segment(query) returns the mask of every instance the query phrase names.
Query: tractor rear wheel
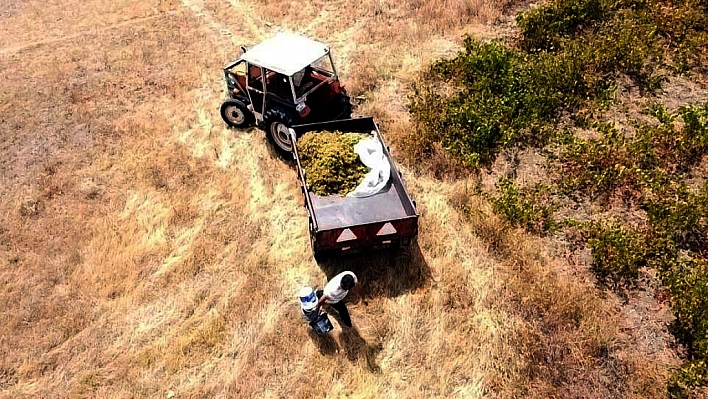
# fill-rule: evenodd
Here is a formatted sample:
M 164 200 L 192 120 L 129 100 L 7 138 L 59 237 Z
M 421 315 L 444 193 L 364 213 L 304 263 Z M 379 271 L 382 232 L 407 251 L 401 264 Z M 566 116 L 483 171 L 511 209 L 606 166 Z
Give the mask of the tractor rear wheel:
M 289 127 L 292 126 L 294 121 L 291 115 L 287 112 L 279 108 L 274 108 L 266 111 L 264 118 L 266 134 L 277 150 L 280 154 L 287 158 L 292 158 L 292 143 L 290 138 Z
M 221 106 L 221 116 L 228 126 L 239 128 L 245 127 L 252 123 L 254 119 L 254 115 L 246 106 L 242 101 L 235 99 L 227 99 Z

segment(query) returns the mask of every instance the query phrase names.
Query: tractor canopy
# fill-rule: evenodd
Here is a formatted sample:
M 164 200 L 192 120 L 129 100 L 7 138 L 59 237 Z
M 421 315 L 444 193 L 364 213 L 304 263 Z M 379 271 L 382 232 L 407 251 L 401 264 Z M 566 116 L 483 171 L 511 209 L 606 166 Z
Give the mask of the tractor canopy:
M 252 65 L 256 65 L 267 69 L 290 77 L 301 71 L 308 66 L 318 61 L 329 54 L 329 47 L 324 44 L 302 36 L 290 33 L 279 33 L 274 36 L 249 49 L 242 55 L 239 61 L 243 60 Z

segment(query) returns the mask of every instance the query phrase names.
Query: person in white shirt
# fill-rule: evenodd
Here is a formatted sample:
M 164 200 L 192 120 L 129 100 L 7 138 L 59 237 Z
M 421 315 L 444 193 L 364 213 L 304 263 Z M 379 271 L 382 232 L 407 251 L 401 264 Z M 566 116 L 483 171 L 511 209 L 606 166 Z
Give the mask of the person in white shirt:
M 347 327 L 352 327 L 352 324 L 349 313 L 343 300 L 351 289 L 358 283 L 356 275 L 350 271 L 345 271 L 333 277 L 325 286 L 323 290 L 319 290 L 316 292 L 318 299 L 318 306 L 328 304 L 337 311 L 343 323 Z

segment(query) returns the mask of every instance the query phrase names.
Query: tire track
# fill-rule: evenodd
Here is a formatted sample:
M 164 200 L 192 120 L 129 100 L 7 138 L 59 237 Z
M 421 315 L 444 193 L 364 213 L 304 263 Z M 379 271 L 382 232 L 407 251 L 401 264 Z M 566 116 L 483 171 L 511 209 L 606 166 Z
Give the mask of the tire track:
M 271 156 L 263 146 L 268 145 L 261 140 L 261 132 L 256 130 L 240 133 L 225 130 L 227 135 L 238 135 L 235 139 L 230 140 L 221 132 L 218 147 L 225 156 L 217 160 L 217 165 L 222 168 L 229 168 L 231 162 L 241 176 L 246 176 L 251 197 L 248 207 L 251 215 L 269 225 L 268 232 L 268 242 L 274 248 L 268 256 L 276 262 L 287 261 L 293 262 L 293 256 L 303 263 L 309 260 L 302 250 L 308 246 L 301 244 L 307 240 L 298 227 L 300 208 L 299 193 L 290 182 L 283 182 L 284 178 L 292 174 L 287 166 L 279 164 L 269 168 L 261 167 L 262 160 Z M 228 0 L 231 10 L 237 13 L 236 18 L 244 28 L 237 32 L 246 34 L 246 40 L 261 40 L 265 34 L 259 27 L 260 23 L 256 18 L 252 7 L 236 0 Z M 183 4 L 210 27 L 212 31 L 229 37 L 233 44 L 235 36 L 231 29 L 207 10 L 204 0 L 181 0 Z M 207 114 L 202 107 L 219 107 L 215 100 L 194 108 L 198 116 Z M 236 158 L 229 154 L 240 154 Z M 282 201 L 282 197 L 290 198 L 286 201 Z M 205 132 L 205 137 L 209 137 L 209 132 Z M 278 163 L 277 159 L 269 162 Z M 297 239 L 291 238 L 292 233 Z
M 23 43 L 15 46 L 0 48 L 0 56 L 9 56 L 31 48 L 59 43 L 87 36 L 106 32 L 111 30 L 140 24 L 146 22 L 165 17 L 165 16 L 178 14 L 180 11 L 173 10 L 159 13 L 159 14 L 150 16 L 133 18 L 123 21 L 98 28 L 83 31 L 72 34 L 54 38 L 49 38 Z
M 244 27 L 235 29 L 231 28 L 207 10 L 205 0 L 181 0 L 181 3 L 208 26 L 213 32 L 217 32 L 228 39 L 232 45 L 238 46 L 244 43 L 240 42 L 245 39 L 249 42 L 254 42 L 264 39 L 266 35 L 262 27 L 266 25 L 265 22 L 258 22 L 253 16 L 255 14 L 252 6 L 246 6 L 242 3 L 236 0 L 228 0 L 228 4 L 231 6 L 229 11 L 236 13 L 234 20 L 239 21 L 237 26 Z M 237 32 L 241 36 L 236 36 Z
M 225 36 L 233 45 L 237 44 L 236 40 L 232 31 L 225 25 L 214 18 L 204 7 L 204 1 L 200 0 L 181 0 L 181 3 L 197 17 L 206 23 L 206 25 L 214 31 L 219 33 L 221 36 Z
M 250 33 L 249 39 L 254 40 L 261 40 L 265 38 L 263 31 L 261 27 L 266 25 L 266 23 L 262 21 L 259 25 L 253 17 L 255 14 L 253 5 L 246 7 L 246 11 L 239 11 L 244 9 L 244 4 L 237 0 L 227 0 L 234 10 L 236 10 L 239 14 L 238 20 L 242 21 L 244 25 Z

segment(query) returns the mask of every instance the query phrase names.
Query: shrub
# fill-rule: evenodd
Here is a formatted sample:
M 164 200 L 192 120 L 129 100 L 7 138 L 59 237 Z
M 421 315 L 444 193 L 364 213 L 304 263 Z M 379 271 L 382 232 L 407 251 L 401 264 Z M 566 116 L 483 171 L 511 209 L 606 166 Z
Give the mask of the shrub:
M 683 257 L 663 273 L 665 284 L 672 294 L 672 304 L 676 318 L 673 329 L 687 346 L 692 355 L 702 358 L 708 358 L 708 263 L 704 260 L 688 257 Z
M 611 124 L 596 124 L 596 128 L 603 136 L 597 139 L 583 139 L 575 137 L 564 137 L 562 142 L 563 148 L 558 158 L 562 174 L 559 178 L 559 183 L 563 192 L 568 193 L 579 190 L 592 194 L 611 192 L 621 187 L 630 189 L 637 193 L 647 189 L 652 192 L 664 191 L 675 183 L 679 172 L 684 172 L 691 166 L 708 153 L 708 103 L 698 106 L 684 106 L 675 113 L 670 113 L 660 106 L 655 106 L 648 111 L 657 119 L 658 124 L 634 123 L 636 132 L 632 138 L 628 138 Z M 680 127 L 675 123 L 679 118 L 684 122 Z
M 608 102 L 616 86 L 615 77 L 626 74 L 644 89 L 653 90 L 658 88 L 662 79 L 660 69 L 670 60 L 676 59 L 674 70 L 683 71 L 698 64 L 703 54 L 708 52 L 708 10 L 704 0 L 552 0 L 549 4 L 519 15 L 517 21 L 521 34 L 518 50 L 498 42 L 480 43 L 467 36 L 463 48 L 454 59 L 435 62 L 415 87 L 409 106 L 415 126 L 416 143 L 423 147 L 422 153 L 431 153 L 435 143 L 439 143 L 451 154 L 473 169 L 489 163 L 500 148 L 516 143 L 523 137 L 532 142 L 544 142 L 537 137 L 546 125 L 556 123 L 561 112 L 574 112 L 593 101 Z
M 494 212 L 503 216 L 514 226 L 520 226 L 536 233 L 543 233 L 555 227 L 552 217 L 554 206 L 550 203 L 548 187 L 539 184 L 532 190 L 519 190 L 510 179 L 503 178 L 498 182 L 499 196 L 490 196 L 490 201 L 492 205 Z
M 700 253 L 708 253 L 708 204 L 708 183 L 706 183 L 699 192 L 693 193 L 684 185 L 680 185 L 676 188 L 645 202 L 645 208 L 647 212 L 647 224 L 651 227 L 653 236 L 673 243 L 678 249 Z
M 668 383 L 668 388 L 669 398 L 674 399 L 688 399 L 689 397 L 688 392 L 692 389 L 697 387 L 706 385 L 708 382 L 708 368 L 705 360 L 697 360 L 688 362 L 671 374 Z
M 604 19 L 608 7 L 599 0 L 555 0 L 546 6 L 535 9 L 517 16 L 517 24 L 522 34 L 519 47 L 528 52 L 532 52 L 544 50 L 556 50 L 560 48 L 561 41 L 570 37 L 583 27 Z
M 689 191 L 682 177 L 708 153 L 708 104 L 684 106 L 674 113 L 657 104 L 649 112 L 657 121 L 650 123 L 633 122 L 633 135 L 606 123 L 594 125 L 601 138 L 585 139 L 562 134 L 549 135 L 565 115 L 581 123 L 597 107 L 609 107 L 620 76 L 628 76 L 642 90 L 654 90 L 662 83 L 662 74 L 688 71 L 704 62 L 708 53 L 708 1 L 699 0 L 550 0 L 548 4 L 516 17 L 521 34 L 516 49 L 497 42 L 481 43 L 466 37 L 464 49 L 454 58 L 435 63 L 415 86 L 410 104 L 416 147 L 408 150 L 422 156 L 440 147 L 472 169 L 488 164 L 503 147 L 522 144 L 545 145 L 550 137 L 556 139 L 558 193 L 608 195 L 620 190 L 637 198 L 647 212 L 646 224 L 634 230 L 619 222 L 576 223 L 592 252 L 593 268 L 600 281 L 614 287 L 633 286 L 643 266 L 655 267 L 670 291 L 677 322 L 672 330 L 689 348 L 688 362 L 671 376 L 669 390 L 672 396 L 681 397 L 692 387 L 708 383 L 708 315 L 708 275 L 705 258 L 708 253 L 708 184 L 698 192 Z M 499 196 L 489 198 L 496 212 L 504 215 L 511 223 L 537 232 L 548 228 L 552 209 L 536 198 L 536 192 L 520 190 L 509 180 L 499 182 Z
M 517 16 L 517 25 L 521 31 L 520 48 L 529 53 L 544 51 L 564 51 L 568 45 L 580 44 L 588 54 L 588 65 L 604 73 L 624 73 L 634 77 L 639 77 L 644 66 L 659 66 L 667 56 L 674 63 L 676 71 L 685 71 L 699 63 L 700 54 L 706 50 L 708 42 L 706 4 L 700 0 L 624 0 L 618 1 L 596 0 L 553 0 L 548 4 Z
M 588 222 L 580 225 L 582 234 L 586 238 L 592 254 L 593 260 L 592 268 L 600 283 L 616 288 L 634 286 L 639 275 L 639 270 L 647 264 L 647 250 L 642 235 L 628 229 L 616 222 Z
M 534 56 L 532 60 L 515 50 L 511 50 L 499 42 L 480 43 L 467 36 L 464 49 L 454 59 L 440 61 L 432 65 L 428 72 L 428 79 L 414 86 L 414 92 L 409 105 L 419 142 L 429 152 L 436 142 L 471 168 L 476 168 L 489 162 L 500 148 L 516 142 L 525 131 L 531 136 L 538 134 L 543 126 L 556 119 L 560 110 L 578 106 L 587 95 L 587 89 L 583 83 L 582 62 L 569 54 L 555 55 L 545 54 Z
M 647 225 L 645 229 L 633 231 L 616 222 L 569 223 L 579 227 L 592 252 L 593 260 L 593 270 L 601 282 L 615 288 L 632 286 L 636 280 L 641 267 L 649 266 L 658 270 L 662 282 L 668 289 L 671 295 L 672 308 L 676 318 L 670 330 L 688 350 L 688 361 L 672 373 L 667 387 L 671 397 L 686 398 L 688 390 L 708 383 L 708 283 L 708 263 L 704 257 L 708 250 L 708 182 L 697 192 L 691 192 L 684 184 L 665 192 L 645 204 L 647 211 Z
M 708 383 L 708 325 L 708 264 L 705 260 L 693 259 L 683 259 L 670 270 L 664 273 L 664 284 L 670 289 L 672 300 L 672 305 L 676 318 L 670 329 L 689 350 L 689 361 L 673 373 L 669 382 L 669 391 L 672 397 L 686 397 L 686 390 Z
M 496 148 L 513 140 L 513 131 L 510 125 L 514 122 L 510 117 L 519 105 L 519 94 L 514 85 L 515 78 L 519 75 L 515 60 L 518 55 L 497 42 L 481 44 L 466 37 L 464 50 L 456 59 L 435 63 L 430 69 L 431 81 L 417 86 L 411 105 L 411 111 L 419 133 L 426 138 L 428 143 L 440 142 L 445 149 L 470 167 L 476 167 L 488 161 Z M 456 93 L 442 96 L 439 89 L 446 85 L 453 85 L 455 89 L 464 88 Z M 502 98 L 507 92 L 510 96 Z
M 601 124 L 596 126 L 604 137 L 597 139 L 583 139 L 572 136 L 568 139 L 559 156 L 560 169 L 559 184 L 562 191 L 566 193 L 574 192 L 579 190 L 594 195 L 603 192 L 611 192 L 620 186 L 636 187 L 638 178 L 637 173 L 637 162 L 636 158 L 623 134 L 612 125 L 606 124 Z
M 701 105 L 681 107 L 678 111 L 684 123 L 681 137 L 679 142 L 680 146 L 679 148 L 681 157 L 684 162 L 689 163 L 694 162 L 708 152 L 708 102 Z

